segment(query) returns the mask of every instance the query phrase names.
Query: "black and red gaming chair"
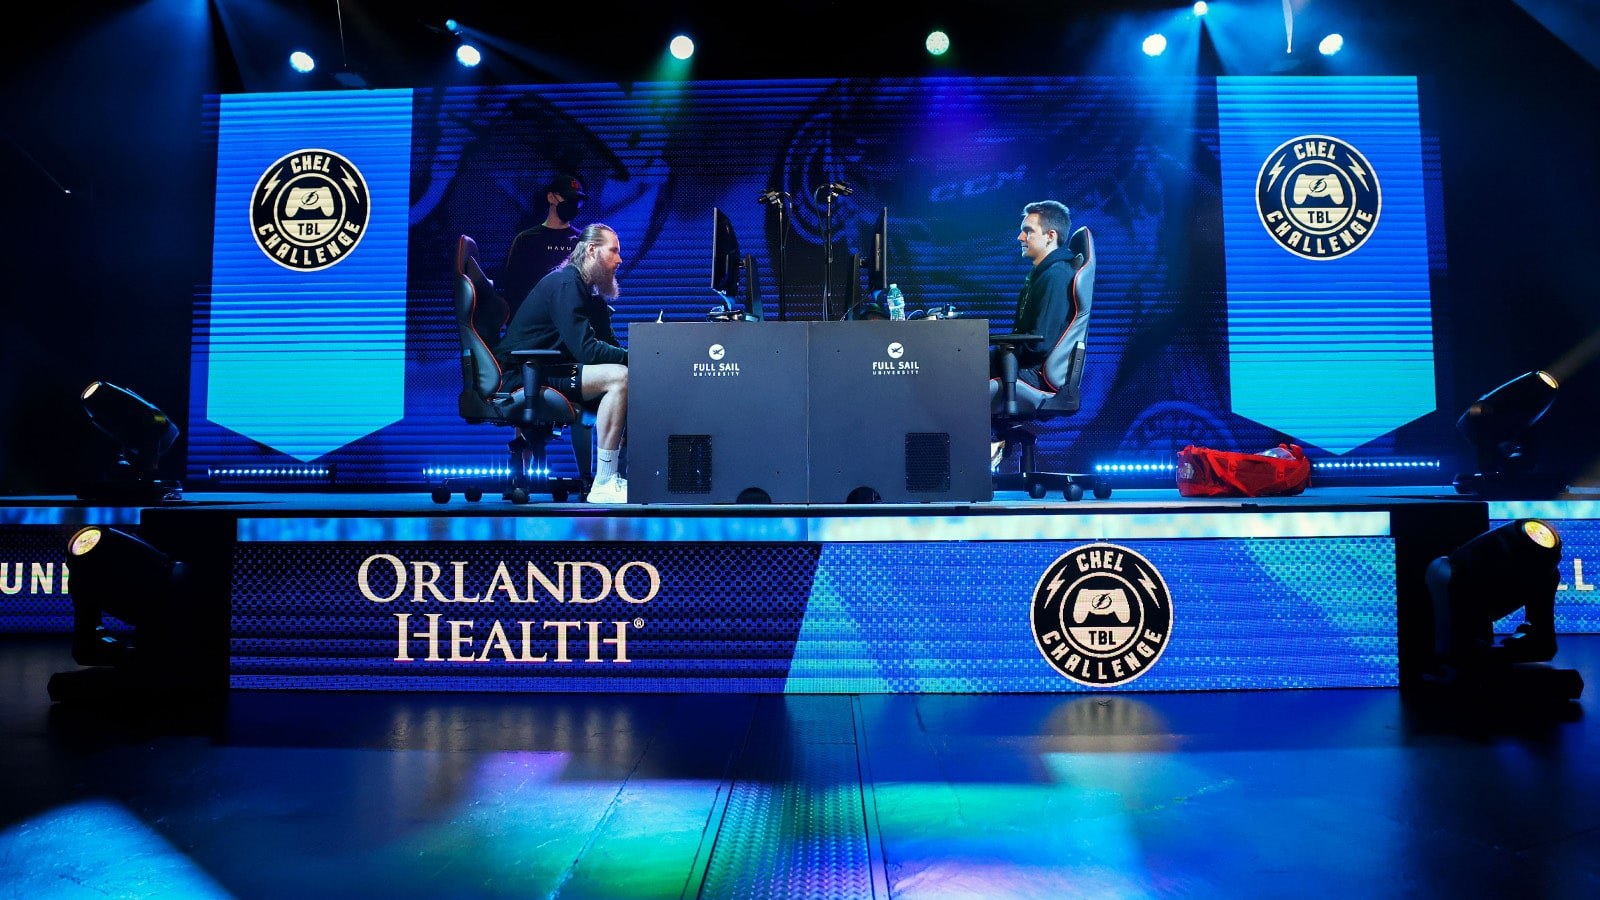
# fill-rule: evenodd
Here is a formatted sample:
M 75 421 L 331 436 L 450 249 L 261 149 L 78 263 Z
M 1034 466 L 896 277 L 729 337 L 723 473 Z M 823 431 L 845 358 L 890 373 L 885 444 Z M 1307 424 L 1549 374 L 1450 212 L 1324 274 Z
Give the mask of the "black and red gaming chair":
M 509 480 L 503 496 L 515 503 L 527 503 L 531 494 L 548 492 L 557 503 L 586 492 L 592 477 L 592 420 L 548 383 L 563 363 L 559 350 L 521 350 L 511 354 L 521 369 L 521 382 L 513 388 L 502 389 L 503 373 L 492 351 L 510 311 L 480 267 L 476 242 L 464 234 L 457 241 L 454 272 L 454 309 L 461 345 L 462 387 L 457 399 L 460 415 L 469 423 L 511 427 Z M 549 473 L 547 443 L 567 427 L 578 463 L 578 479 L 552 477 Z M 453 488 L 460 488 L 469 501 L 481 499 L 485 478 L 446 478 L 431 490 L 435 502 L 447 502 Z
M 1075 414 L 1080 406 L 1080 389 L 1086 353 L 1086 336 L 1092 306 L 1096 264 L 1093 236 L 1087 227 L 1080 227 L 1068 238 L 1067 247 L 1074 255 L 1074 272 L 1067 297 L 1073 308 L 1067 325 L 1040 366 L 1042 387 L 1018 380 L 1017 346 L 1039 341 L 1042 336 L 1015 334 L 990 336 L 1000 358 L 1003 374 L 992 383 L 996 403 L 990 419 L 996 440 L 1003 441 L 1007 455 L 1015 447 L 1021 447 L 1021 464 L 1018 472 L 994 475 L 995 490 L 1023 490 L 1037 500 L 1058 489 L 1066 500 L 1080 500 L 1086 488 L 1103 500 L 1112 494 L 1111 484 L 1103 477 L 1087 474 L 1040 471 L 1036 459 L 1037 436 L 1027 425 Z

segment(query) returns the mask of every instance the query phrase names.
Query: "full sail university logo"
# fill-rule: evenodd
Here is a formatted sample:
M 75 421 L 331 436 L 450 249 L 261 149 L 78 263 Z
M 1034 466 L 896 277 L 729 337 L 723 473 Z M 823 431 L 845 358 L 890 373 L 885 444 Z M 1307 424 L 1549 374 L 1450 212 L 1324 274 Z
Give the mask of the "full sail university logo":
M 323 149 L 302 149 L 286 155 L 269 166 L 261 176 L 253 194 L 250 213 L 252 230 L 259 247 L 277 264 L 295 271 L 315 271 L 334 266 L 358 245 L 367 228 L 370 209 L 369 189 L 359 170 L 342 155 Z
M 1061 675 L 1092 688 L 1124 684 L 1146 673 L 1159 659 L 1169 643 L 1173 621 L 1172 598 L 1158 569 L 1136 551 L 1114 544 L 1098 543 L 1076 547 L 1054 561 L 1039 580 L 1032 599 L 1031 622 L 1036 643 L 1042 655 Z
M 1304 135 L 1283 143 L 1267 157 L 1257 177 L 1256 200 L 1260 220 L 1277 243 L 1290 252 L 1307 259 L 1322 260 L 1341 258 L 1360 248 L 1372 234 L 1381 210 L 1381 188 L 1376 174 L 1361 152 L 1342 140 L 1324 135 Z

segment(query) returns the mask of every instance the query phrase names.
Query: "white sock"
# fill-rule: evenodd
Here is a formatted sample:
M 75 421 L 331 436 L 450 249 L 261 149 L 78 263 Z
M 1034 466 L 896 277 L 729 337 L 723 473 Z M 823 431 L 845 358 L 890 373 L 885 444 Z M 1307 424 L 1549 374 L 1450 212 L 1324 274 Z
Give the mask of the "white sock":
M 619 449 L 608 450 L 601 448 L 596 450 L 597 468 L 595 477 L 596 481 L 600 481 L 612 478 L 617 475 L 617 465 L 619 454 Z

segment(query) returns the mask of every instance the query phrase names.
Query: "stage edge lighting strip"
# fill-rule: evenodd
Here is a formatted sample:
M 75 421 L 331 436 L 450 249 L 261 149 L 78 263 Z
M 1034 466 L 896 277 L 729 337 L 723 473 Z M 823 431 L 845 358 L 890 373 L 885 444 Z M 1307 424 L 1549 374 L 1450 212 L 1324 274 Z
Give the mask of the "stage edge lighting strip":
M 1387 512 L 1304 512 L 1282 513 L 1241 512 L 1237 513 L 1201 513 L 1177 517 L 1168 514 L 981 516 L 919 516 L 734 518 L 730 517 L 590 518 L 473 517 L 321 518 L 317 519 L 241 518 L 236 528 L 241 543 L 465 540 L 822 543 L 1075 540 L 1122 539 L 1279 538 L 1389 536 L 1391 523 Z

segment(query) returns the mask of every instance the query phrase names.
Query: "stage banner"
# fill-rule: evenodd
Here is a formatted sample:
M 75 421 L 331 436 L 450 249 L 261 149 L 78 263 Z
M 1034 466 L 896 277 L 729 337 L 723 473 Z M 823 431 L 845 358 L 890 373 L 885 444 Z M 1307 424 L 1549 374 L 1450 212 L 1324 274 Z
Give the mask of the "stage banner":
M 217 184 L 209 316 L 198 322 L 192 408 L 205 411 L 190 432 L 190 453 L 206 456 L 227 430 L 303 461 L 312 461 L 404 417 L 411 106 L 410 90 L 348 92 L 230 95 L 219 97 Z
M 404 690 L 865 693 L 1235 689 L 1393 686 L 1397 678 L 1394 541 L 1385 534 L 1134 540 L 1101 539 L 967 540 L 673 541 L 368 540 L 350 530 L 348 540 L 249 539 L 242 524 L 232 584 L 231 684 L 237 688 Z
M 1347 453 L 1436 409 L 1425 195 L 1416 78 L 1228 76 L 1216 79 L 1226 265 L 1229 374 L 1232 412 L 1281 432 L 1297 442 L 1337 454 Z

